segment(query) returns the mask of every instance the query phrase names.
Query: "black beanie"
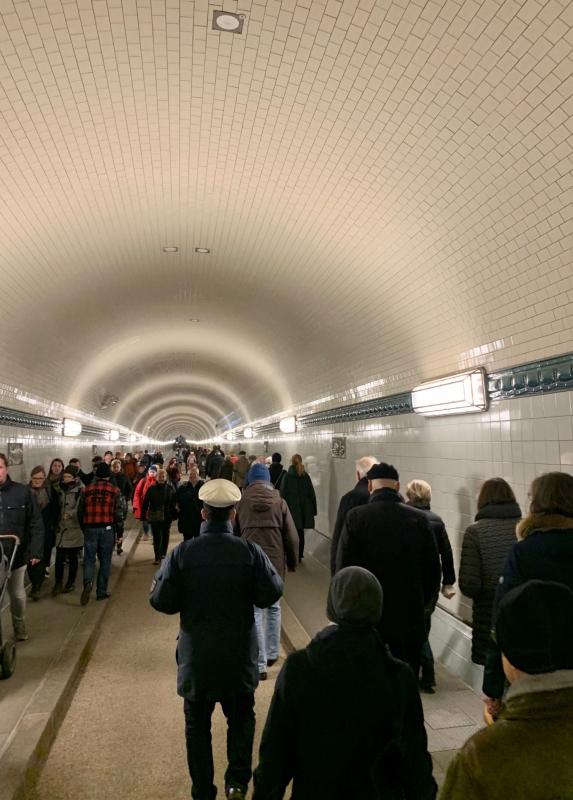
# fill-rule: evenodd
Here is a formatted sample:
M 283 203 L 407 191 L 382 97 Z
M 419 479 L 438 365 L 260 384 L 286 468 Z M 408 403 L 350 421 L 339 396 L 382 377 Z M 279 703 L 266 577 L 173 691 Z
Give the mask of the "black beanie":
M 272 454 L 272 462 L 275 463 L 280 463 L 282 459 L 282 457 L 280 453 L 276 452 Z
M 509 591 L 500 603 L 496 625 L 496 638 L 502 652 L 513 666 L 528 674 L 550 673 L 558 670 L 573 669 L 573 591 L 566 585 L 551 581 L 531 580 Z
M 76 467 L 78 466 L 72 464 L 68 464 L 64 469 L 62 474 L 69 474 L 73 476 L 75 478 L 78 476 L 79 472 L 79 467 Z
M 97 478 L 101 479 L 110 478 L 111 474 L 111 469 L 109 465 L 103 461 L 102 461 L 97 464 L 95 473 Z
M 394 466 L 383 462 L 382 463 L 374 464 L 367 473 L 366 477 L 370 480 L 381 479 L 392 480 L 398 482 L 399 480 L 399 476 L 398 472 Z

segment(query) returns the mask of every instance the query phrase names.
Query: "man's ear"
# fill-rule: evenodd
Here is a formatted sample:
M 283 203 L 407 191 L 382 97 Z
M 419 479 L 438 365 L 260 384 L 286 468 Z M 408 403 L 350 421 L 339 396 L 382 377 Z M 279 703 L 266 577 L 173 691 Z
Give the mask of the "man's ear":
M 398 480 L 396 483 L 396 491 L 398 491 L 399 493 L 400 487 L 400 483 Z
M 369 493 L 372 493 L 373 490 L 372 485 L 372 481 L 370 480 L 368 480 L 368 489 Z
M 207 521 L 207 516 L 205 511 L 202 507 L 201 512 L 201 516 L 204 521 Z

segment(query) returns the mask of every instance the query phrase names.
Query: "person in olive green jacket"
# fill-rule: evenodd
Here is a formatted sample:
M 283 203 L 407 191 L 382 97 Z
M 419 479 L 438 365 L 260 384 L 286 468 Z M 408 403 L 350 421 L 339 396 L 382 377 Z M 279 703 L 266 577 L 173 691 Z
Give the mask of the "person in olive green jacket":
M 573 593 L 569 587 L 557 582 L 532 580 L 509 591 L 500 604 L 496 628 L 496 637 L 502 652 L 504 671 L 511 685 L 506 695 L 503 708 L 492 726 L 480 731 L 468 740 L 449 767 L 439 800 L 571 800 L 573 796 Z

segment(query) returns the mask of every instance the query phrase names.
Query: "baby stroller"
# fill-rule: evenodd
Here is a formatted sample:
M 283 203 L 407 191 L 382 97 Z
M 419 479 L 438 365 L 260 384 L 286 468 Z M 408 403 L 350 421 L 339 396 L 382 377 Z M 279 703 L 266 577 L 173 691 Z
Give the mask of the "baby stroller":
M 3 604 L 9 579 L 20 542 L 18 537 L 14 535 L 0 535 L 0 612 Z M 0 615 L 0 678 L 5 679 L 9 678 L 14 671 L 16 653 L 16 649 L 14 640 L 4 641 L 2 633 L 1 614 Z M 6 553 L 4 543 L 8 543 L 10 540 L 14 545 L 10 558 Z

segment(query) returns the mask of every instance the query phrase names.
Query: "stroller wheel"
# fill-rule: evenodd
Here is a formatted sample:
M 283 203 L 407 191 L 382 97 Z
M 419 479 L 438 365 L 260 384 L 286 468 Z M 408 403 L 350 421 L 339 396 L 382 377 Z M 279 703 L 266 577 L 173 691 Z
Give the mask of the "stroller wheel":
M 16 654 L 16 649 L 14 641 L 10 641 L 5 643 L 2 647 L 0 655 L 1 671 L 1 679 L 7 679 L 14 673 Z

